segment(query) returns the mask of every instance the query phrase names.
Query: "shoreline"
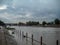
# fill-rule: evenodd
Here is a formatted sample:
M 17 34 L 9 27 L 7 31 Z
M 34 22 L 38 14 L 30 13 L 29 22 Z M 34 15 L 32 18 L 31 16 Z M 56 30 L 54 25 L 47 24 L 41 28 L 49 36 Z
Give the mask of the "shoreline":
M 31 26 L 21 25 L 19 26 L 23 26 L 24 28 L 24 26 L 29 27 L 51 27 L 56 28 L 60 28 L 60 24 L 59 26 Z

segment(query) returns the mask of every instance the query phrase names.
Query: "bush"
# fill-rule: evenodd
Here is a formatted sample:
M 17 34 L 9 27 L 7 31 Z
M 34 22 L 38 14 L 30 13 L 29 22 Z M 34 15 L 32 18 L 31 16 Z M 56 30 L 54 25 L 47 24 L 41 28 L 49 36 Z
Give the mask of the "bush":
M 6 26 L 4 22 L 0 20 L 0 26 Z
M 47 23 L 44 21 L 43 20 L 42 25 L 45 25 Z

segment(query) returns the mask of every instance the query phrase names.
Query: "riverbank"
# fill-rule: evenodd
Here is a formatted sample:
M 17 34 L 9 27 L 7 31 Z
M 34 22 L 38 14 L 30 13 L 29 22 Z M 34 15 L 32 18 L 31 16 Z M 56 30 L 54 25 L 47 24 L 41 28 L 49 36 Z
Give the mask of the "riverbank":
M 60 28 L 60 25 L 45 25 L 45 26 L 44 25 L 32 25 L 32 26 L 29 26 L 29 25 L 27 26 L 27 25 L 23 25 L 23 26 L 26 26 L 26 27 L 52 27 L 52 28 Z M 21 25 L 22 26 L 22 25 Z

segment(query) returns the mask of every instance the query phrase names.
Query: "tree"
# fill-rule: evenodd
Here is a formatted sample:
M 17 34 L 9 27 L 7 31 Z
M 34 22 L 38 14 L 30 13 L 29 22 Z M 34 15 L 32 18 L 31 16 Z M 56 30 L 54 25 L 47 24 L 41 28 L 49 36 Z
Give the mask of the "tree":
M 48 22 L 47 25 L 53 25 L 55 23 L 51 22 Z
M 33 25 L 39 25 L 39 22 L 31 21 L 27 22 L 26 21 L 26 25 L 32 26 Z
M 43 20 L 42 25 L 45 25 L 46 23 L 46 21 L 44 21 Z
M 4 22 L 0 20 L 0 26 L 6 26 Z
M 54 22 L 54 23 L 58 25 L 60 22 L 60 20 L 59 19 L 55 19 Z
M 21 22 L 19 22 L 18 25 L 23 26 L 21 25 L 25 25 L 25 23 Z

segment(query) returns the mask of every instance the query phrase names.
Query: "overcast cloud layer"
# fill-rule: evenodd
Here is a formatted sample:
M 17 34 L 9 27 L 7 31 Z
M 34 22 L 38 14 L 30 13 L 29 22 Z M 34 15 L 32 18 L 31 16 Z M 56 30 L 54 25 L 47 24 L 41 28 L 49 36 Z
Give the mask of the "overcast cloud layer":
M 45 21 L 49 21 L 47 22 L 52 21 L 56 18 L 59 18 L 60 20 L 60 7 L 59 3 L 60 5 L 60 0 L 0 0 L 0 20 L 5 21 L 3 22 L 10 23 L 21 22 L 25 22 L 30 20 L 31 21 L 38 21 L 40 22 Z

